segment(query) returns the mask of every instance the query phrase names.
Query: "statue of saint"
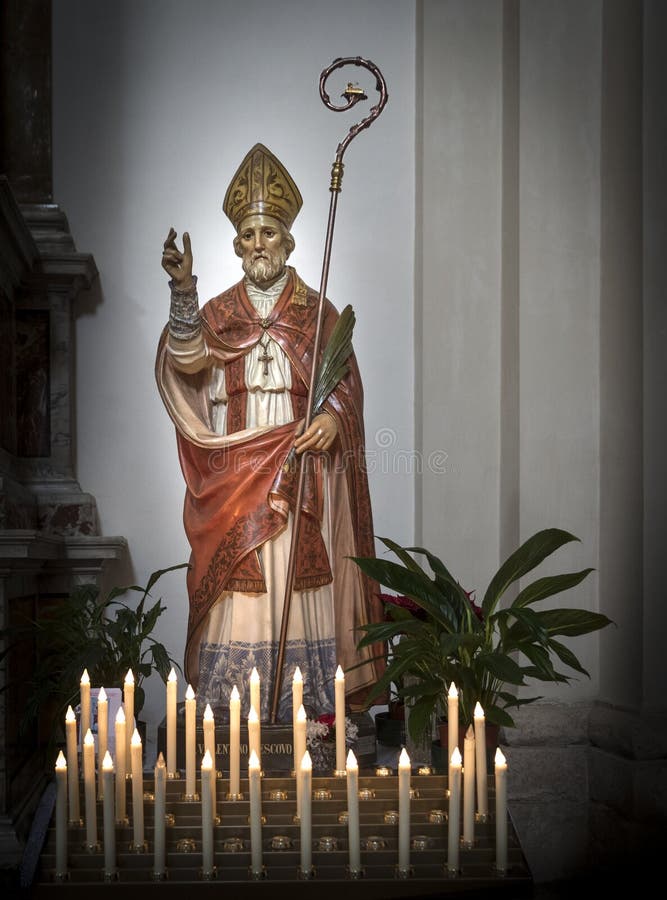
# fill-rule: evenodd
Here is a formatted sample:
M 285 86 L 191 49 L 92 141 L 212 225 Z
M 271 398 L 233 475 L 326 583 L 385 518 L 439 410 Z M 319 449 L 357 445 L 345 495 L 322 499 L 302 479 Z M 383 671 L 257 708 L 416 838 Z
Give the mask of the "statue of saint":
M 235 683 L 242 696 L 242 715 L 249 711 L 249 673 L 256 666 L 261 680 L 261 719 L 269 719 L 291 538 L 297 476 L 287 457 L 308 450 L 306 482 L 300 520 L 295 577 L 277 721 L 292 721 L 292 677 L 298 665 L 304 678 L 304 705 L 310 716 L 334 712 L 334 676 L 338 663 L 345 669 L 366 659 L 366 664 L 346 673 L 347 702 L 352 709 L 363 706 L 363 697 L 381 671 L 370 650 L 360 656 L 356 626 L 382 617 L 377 588 L 348 557 L 374 555 L 372 516 L 364 459 L 363 391 L 355 358 L 349 358 L 350 372 L 341 380 L 307 430 L 303 431 L 317 317 L 318 296 L 286 262 L 296 243 L 289 231 L 303 200 L 289 173 L 268 149 L 259 143 L 249 151 L 229 185 L 222 208 L 235 228 L 234 248 L 246 277 L 199 308 L 190 239 L 184 232 L 182 252 L 171 229 L 164 244 L 162 264 L 171 279 L 171 313 L 159 343 L 156 372 L 160 393 L 176 428 L 178 450 L 186 487 L 183 521 L 192 551 L 188 575 L 189 613 L 184 670 L 202 705 L 208 701 L 224 718 Z M 321 347 L 325 346 L 339 313 L 325 300 Z

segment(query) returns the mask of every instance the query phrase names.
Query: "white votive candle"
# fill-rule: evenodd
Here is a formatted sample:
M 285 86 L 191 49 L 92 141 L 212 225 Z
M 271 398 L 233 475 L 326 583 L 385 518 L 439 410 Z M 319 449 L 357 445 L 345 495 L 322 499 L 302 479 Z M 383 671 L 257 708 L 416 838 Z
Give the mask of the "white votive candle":
M 299 774 L 301 781 L 300 843 L 300 862 L 301 872 L 308 876 L 312 868 L 312 761 L 307 749 L 302 758 Z
M 97 706 L 97 735 L 98 783 L 98 798 L 103 800 L 105 780 L 102 776 L 103 762 L 105 756 L 108 748 L 108 699 L 104 687 L 101 687 L 98 695 Z
M 178 682 L 177 675 L 173 667 L 172 668 L 167 679 L 166 688 L 166 723 L 167 727 L 166 738 L 166 750 L 167 754 L 166 765 L 167 772 L 173 777 L 177 771 L 177 694 Z
M 211 755 L 208 748 L 204 753 L 201 765 L 201 805 L 202 827 L 202 873 L 204 877 L 210 877 L 214 869 L 213 819 L 213 813 L 211 789 L 211 783 L 213 775 L 213 765 Z
M 342 668 L 338 665 L 335 676 L 335 715 L 336 759 L 336 771 L 341 772 L 345 770 L 346 753 L 345 714 L 345 677 Z
M 248 745 L 249 753 L 254 752 L 261 767 L 261 748 L 260 744 L 261 738 L 259 717 L 256 707 L 252 706 L 248 716 Z
M 302 703 L 297 713 L 296 724 L 294 731 L 294 749 L 295 759 L 302 760 L 307 748 L 307 740 L 306 736 L 307 722 L 307 716 Z M 299 777 L 299 766 L 295 766 L 295 772 L 297 816 L 301 815 L 301 789 L 302 783 Z
M 65 875 L 67 871 L 67 808 L 68 804 L 67 787 L 68 766 L 64 755 L 60 750 L 55 765 L 56 789 L 56 814 L 55 818 L 56 830 L 56 874 L 59 878 Z
M 91 848 L 97 844 L 97 831 L 95 777 L 95 753 L 94 738 L 89 728 L 84 738 L 83 745 L 84 798 L 86 829 L 86 843 Z
M 196 703 L 195 694 L 191 685 L 188 685 L 185 695 L 185 762 L 186 776 L 185 793 L 186 797 L 193 799 L 196 794 Z
M 80 816 L 79 782 L 78 763 L 77 732 L 76 716 L 71 705 L 67 709 L 65 720 L 66 726 L 67 776 L 68 791 L 69 821 L 74 824 L 79 822 Z
M 474 712 L 476 774 L 477 798 L 477 811 L 480 817 L 484 819 L 488 816 L 488 788 L 485 727 L 485 715 L 481 704 L 477 701 Z
M 126 782 L 127 768 L 126 745 L 126 720 L 122 705 L 117 712 L 114 725 L 116 760 L 116 816 L 118 822 L 124 824 L 127 816 L 127 805 L 126 801 L 127 787 Z
M 498 746 L 495 756 L 496 828 L 496 867 L 498 871 L 505 872 L 507 868 L 508 854 L 507 815 L 507 760 Z
M 240 795 L 240 695 L 236 683 L 232 689 L 230 697 L 230 781 L 229 793 L 236 798 Z
M 349 855 L 348 862 L 350 873 L 357 873 L 361 872 L 360 844 L 359 795 L 359 769 L 355 755 L 351 749 L 347 754 L 346 767 L 347 789 L 348 833 Z
M 469 849 L 474 843 L 475 788 L 475 742 L 473 726 L 469 726 L 464 737 L 463 810 L 463 843 Z
M 131 761 L 132 783 L 132 808 L 133 830 L 133 841 L 135 849 L 139 850 L 144 844 L 144 802 L 142 745 L 141 738 L 137 729 L 135 727 L 131 739 Z
M 123 688 L 123 702 L 126 724 L 126 756 L 127 760 L 131 760 L 130 751 L 131 738 L 135 727 L 134 714 L 135 684 L 134 676 L 131 667 L 125 676 Z
M 263 867 L 262 856 L 262 831 L 261 776 L 261 769 L 259 760 L 255 752 L 251 751 L 248 764 L 249 786 L 250 821 L 251 857 L 251 871 L 254 876 L 260 876 Z
M 449 788 L 450 792 L 448 814 L 448 846 L 447 869 L 453 873 L 459 870 L 460 815 L 461 797 L 461 776 L 462 760 L 459 748 L 455 747 L 449 762 Z
M 250 684 L 250 708 L 254 707 L 257 712 L 258 717 L 261 721 L 261 704 L 260 681 L 260 677 L 256 667 L 253 667 L 249 680 Z
M 166 872 L 166 791 L 167 767 L 162 753 L 160 752 L 154 770 L 154 840 L 153 872 L 155 876 L 163 877 Z
M 292 682 L 292 698 L 293 728 L 294 772 L 298 773 L 299 761 L 302 757 L 305 750 L 298 757 L 296 741 L 297 719 L 299 710 L 303 703 L 303 677 L 299 665 L 295 669 Z
M 459 704 L 458 691 L 453 681 L 449 686 L 447 701 L 447 708 L 448 712 L 447 717 L 448 747 L 448 752 L 447 759 L 450 760 L 454 749 L 458 747 L 459 742 L 458 727 L 458 708 Z
M 91 709 L 90 686 L 90 680 L 88 671 L 84 668 L 80 681 L 80 719 L 79 734 L 82 745 L 86 734 L 91 726 Z
M 101 779 L 104 783 L 103 796 L 104 857 L 104 875 L 110 875 L 116 872 L 116 855 L 114 771 L 113 761 L 107 749 L 102 761 L 102 768 Z
M 399 817 L 399 832 L 398 867 L 401 872 L 407 872 L 410 867 L 410 796 L 411 762 L 404 746 L 400 754 L 398 764 Z
M 203 718 L 204 751 L 209 753 L 211 764 L 212 775 L 209 779 L 209 788 L 211 795 L 211 806 L 213 819 L 215 819 L 216 811 L 216 778 L 217 774 L 216 767 L 215 740 L 215 722 L 213 712 L 211 706 L 207 703 L 204 713 Z

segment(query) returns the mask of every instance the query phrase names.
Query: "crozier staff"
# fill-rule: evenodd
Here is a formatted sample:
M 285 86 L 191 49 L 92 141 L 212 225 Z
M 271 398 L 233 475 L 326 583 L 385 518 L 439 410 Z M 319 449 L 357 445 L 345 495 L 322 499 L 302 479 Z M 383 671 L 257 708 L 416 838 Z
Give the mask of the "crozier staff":
M 176 428 L 179 456 L 186 484 L 184 523 L 192 551 L 188 582 L 190 609 L 185 659 L 186 677 L 196 687 L 199 703 L 209 702 L 225 718 L 233 685 L 245 685 L 253 665 L 258 670 L 263 688 L 261 718 L 267 720 L 279 637 L 296 487 L 293 468 L 286 464 L 290 450 L 309 451 L 292 601 L 278 720 L 291 721 L 291 678 L 298 664 L 304 675 L 304 707 L 317 714 L 334 711 L 333 672 L 360 662 L 354 628 L 381 615 L 375 587 L 347 557 L 374 555 L 372 516 L 364 463 L 363 393 L 355 358 L 348 359 L 350 370 L 302 435 L 319 297 L 286 263 L 295 245 L 290 229 L 303 201 L 289 173 L 267 148 L 258 143 L 246 155 L 228 188 L 222 207 L 236 229 L 234 245 L 246 277 L 199 309 L 190 236 L 185 232 L 181 251 L 173 228 L 165 241 L 162 265 L 171 277 L 171 314 L 159 344 L 156 372 L 160 392 Z M 367 664 L 350 672 L 345 682 L 350 702 L 359 705 L 379 674 L 368 650 Z M 339 314 L 326 300 L 322 338 L 324 347 Z M 242 715 L 249 712 L 248 696 L 242 696 Z

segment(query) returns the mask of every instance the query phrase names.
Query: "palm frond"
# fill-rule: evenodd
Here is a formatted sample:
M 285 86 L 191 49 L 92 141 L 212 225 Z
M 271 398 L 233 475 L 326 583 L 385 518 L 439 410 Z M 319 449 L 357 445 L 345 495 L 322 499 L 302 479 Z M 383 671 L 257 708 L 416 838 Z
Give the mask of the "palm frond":
M 351 305 L 347 305 L 340 314 L 323 352 L 316 378 L 313 395 L 311 412 L 313 416 L 320 412 L 327 398 L 349 370 L 348 360 L 353 351 L 352 344 L 352 335 L 355 322 L 355 316 Z

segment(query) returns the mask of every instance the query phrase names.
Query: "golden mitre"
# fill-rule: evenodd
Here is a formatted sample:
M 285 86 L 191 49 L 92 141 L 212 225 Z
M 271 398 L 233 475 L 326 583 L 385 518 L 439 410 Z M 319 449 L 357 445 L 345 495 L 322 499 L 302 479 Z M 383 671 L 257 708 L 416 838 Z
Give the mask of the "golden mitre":
M 262 143 L 257 143 L 246 155 L 230 183 L 223 202 L 223 210 L 231 221 L 237 231 L 242 221 L 249 215 L 261 214 L 277 218 L 289 230 L 302 205 L 302 197 L 292 178 L 279 160 Z

